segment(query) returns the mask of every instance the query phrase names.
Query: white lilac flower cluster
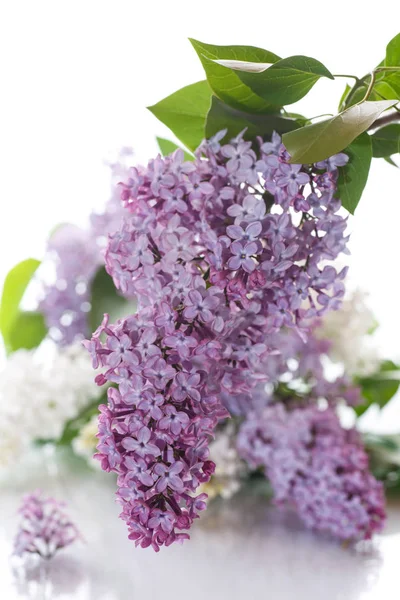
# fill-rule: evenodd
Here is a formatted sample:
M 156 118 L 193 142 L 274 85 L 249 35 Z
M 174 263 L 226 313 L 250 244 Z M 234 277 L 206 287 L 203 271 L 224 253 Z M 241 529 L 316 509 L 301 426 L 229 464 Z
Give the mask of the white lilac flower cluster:
M 335 362 L 342 365 L 344 371 L 349 375 L 367 376 L 376 371 L 382 359 L 375 340 L 371 333 L 377 325 L 374 315 L 368 303 L 368 293 L 358 288 L 347 292 L 339 310 L 325 312 L 315 333 L 319 339 L 326 339 L 330 341 L 329 357 Z
M 12 354 L 7 361 L 0 377 L 0 467 L 5 467 L 14 463 L 17 458 L 36 440 L 56 440 L 60 438 L 67 422 L 77 417 L 81 410 L 101 395 L 99 389 L 93 381 L 93 373 L 87 353 L 80 344 L 62 348 L 45 346 L 32 350 L 20 350 Z

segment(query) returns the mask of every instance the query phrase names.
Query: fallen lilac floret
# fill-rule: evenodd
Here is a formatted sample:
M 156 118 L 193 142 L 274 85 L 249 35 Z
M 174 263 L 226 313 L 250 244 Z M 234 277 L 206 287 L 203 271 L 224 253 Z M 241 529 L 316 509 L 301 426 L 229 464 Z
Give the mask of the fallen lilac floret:
M 57 551 L 68 546 L 77 540 L 80 536 L 76 527 L 63 510 L 65 504 L 50 497 L 43 496 L 41 492 L 37 491 L 25 496 L 19 511 L 21 519 L 14 546 L 14 555 L 23 556 L 27 554 L 35 554 L 45 559 L 51 559 Z

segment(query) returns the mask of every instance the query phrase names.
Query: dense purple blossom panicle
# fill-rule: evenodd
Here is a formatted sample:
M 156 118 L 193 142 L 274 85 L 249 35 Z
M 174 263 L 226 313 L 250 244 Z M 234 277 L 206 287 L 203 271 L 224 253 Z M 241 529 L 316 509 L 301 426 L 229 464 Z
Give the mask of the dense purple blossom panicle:
M 21 523 L 15 541 L 14 554 L 21 556 L 28 554 L 36 554 L 43 558 L 48 559 L 52 557 L 58 550 L 64 548 L 74 542 L 79 538 L 78 530 L 63 511 L 63 504 L 50 497 L 45 497 L 39 492 L 34 492 L 24 497 L 19 511 L 21 515 Z
M 95 362 L 107 368 L 104 374 L 97 377 L 100 384 L 108 380 L 119 385 L 108 390 L 108 406 L 100 406 L 98 457 L 103 470 L 118 473 L 118 500 L 122 506 L 122 517 L 127 523 L 130 537 L 143 547 L 151 546 L 157 551 L 161 545 L 188 538 L 186 531 L 204 507 L 205 494 L 194 496 L 197 486 L 209 480 L 215 466 L 208 458 L 208 445 L 218 420 L 229 416 L 219 399 L 218 374 L 215 381 L 209 377 L 209 365 L 215 349 L 207 346 L 208 333 L 195 324 L 195 318 L 183 318 L 184 308 L 176 316 L 184 325 L 169 321 L 167 312 L 157 315 L 148 310 L 120 321 L 115 325 L 108 325 L 107 317 L 87 345 L 93 354 Z M 99 341 L 104 333 L 105 342 Z
M 133 155 L 128 149 L 121 151 L 118 162 L 109 165 L 112 175 L 111 196 L 103 210 L 98 213 L 92 213 L 88 226 L 84 228 L 69 224 L 60 225 L 49 239 L 45 263 L 51 266 L 52 274 L 52 281 L 44 285 L 39 309 L 45 316 L 50 335 L 58 345 L 67 345 L 88 335 L 88 314 L 91 308 L 90 285 L 97 270 L 104 262 L 104 247 L 107 241 L 108 233 L 115 231 L 119 226 L 124 211 L 121 204 L 118 183 L 122 177 L 127 176 L 124 161 Z
M 251 416 L 242 424 L 238 438 L 238 451 L 252 468 L 262 467 L 271 483 L 277 503 L 293 505 L 304 522 L 309 528 L 330 533 L 341 540 L 353 540 L 368 539 L 382 529 L 385 519 L 383 486 L 368 471 L 368 459 L 357 433 L 354 429 L 347 430 L 342 427 L 333 409 L 320 410 L 316 405 L 289 411 L 280 403 L 265 408 L 262 414 Z
M 193 495 L 198 485 L 209 478 L 214 467 L 208 460 L 208 444 L 217 421 L 226 414 L 225 405 L 249 406 L 254 389 L 268 378 L 266 368 L 269 358 L 281 352 L 280 332 L 288 330 L 304 341 L 311 319 L 338 305 L 343 294 L 344 273 L 325 263 L 346 251 L 346 220 L 338 214 L 341 202 L 335 198 L 337 171 L 334 162 L 316 167 L 289 164 L 287 154 L 276 133 L 270 142 L 260 141 L 257 151 L 241 135 L 221 146 L 223 132 L 199 147 L 194 162 L 184 162 L 181 149 L 168 157 L 151 160 L 146 168 L 134 167 L 120 186 L 125 213 L 121 227 L 109 236 L 105 265 L 121 293 L 138 298 L 138 314 L 109 326 L 107 318 L 88 344 L 95 366 L 101 365 L 106 371 L 97 378 L 100 384 L 110 381 L 119 386 L 109 390 L 109 405 L 101 410 L 98 449 L 103 468 L 118 472 L 119 497 L 131 536 L 138 544 L 155 548 L 188 536 L 180 531 L 187 529 L 205 503 Z M 347 157 L 339 154 L 335 161 L 346 162 Z
M 345 269 L 338 273 L 328 262 L 347 250 L 346 219 L 339 215 L 340 201 L 335 197 L 337 173 L 336 162 L 344 164 L 348 158 L 340 154 L 318 168 L 288 164 L 289 157 L 275 133 L 271 142 L 261 143 L 258 153 L 241 135 L 227 144 L 220 146 L 222 133 L 200 146 L 194 162 L 183 162 L 183 151 L 177 150 L 172 156 L 151 160 L 147 168 L 133 167 L 121 187 L 126 212 L 122 227 L 111 236 L 106 254 L 106 266 L 117 287 L 125 294 L 137 297 L 139 310 L 155 310 L 158 323 L 169 318 L 174 324 L 179 311 L 179 330 L 185 329 L 181 319 L 194 319 L 195 327 L 217 338 L 222 347 L 213 351 L 224 361 L 222 396 L 227 399 L 238 394 L 249 399 L 265 358 L 280 348 L 280 339 L 275 349 L 269 342 L 274 334 L 289 328 L 304 338 L 311 319 L 339 305 L 344 292 Z M 182 330 L 179 337 L 192 337 L 191 328 L 186 336 Z

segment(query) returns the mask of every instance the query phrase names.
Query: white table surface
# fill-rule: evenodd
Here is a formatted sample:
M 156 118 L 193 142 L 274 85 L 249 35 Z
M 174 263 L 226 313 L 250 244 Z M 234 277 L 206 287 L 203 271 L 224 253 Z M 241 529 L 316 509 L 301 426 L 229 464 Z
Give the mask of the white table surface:
M 77 464 L 58 461 L 57 476 L 49 476 L 49 470 L 40 456 L 36 456 L 0 483 L 1 526 L 0 531 L 0 600 L 31 598 L 37 600 L 69 599 L 84 600 L 170 600 L 251 599 L 295 600 L 400 600 L 399 560 L 400 552 L 400 500 L 389 501 L 387 530 L 372 543 L 363 543 L 357 549 L 344 547 L 305 530 L 293 515 L 274 508 L 258 496 L 249 493 L 225 503 L 214 503 L 192 529 L 192 539 L 184 544 L 162 549 L 157 555 L 150 549 L 138 549 L 128 540 L 124 523 L 118 519 L 118 507 L 115 503 L 113 477 L 99 472 L 89 472 Z M 9 558 L 17 522 L 16 511 L 21 494 L 38 488 L 66 499 L 70 506 L 70 510 L 86 541 L 63 551 L 48 565 L 47 583 L 39 583 L 33 574 L 31 583 L 18 583 L 11 568 Z

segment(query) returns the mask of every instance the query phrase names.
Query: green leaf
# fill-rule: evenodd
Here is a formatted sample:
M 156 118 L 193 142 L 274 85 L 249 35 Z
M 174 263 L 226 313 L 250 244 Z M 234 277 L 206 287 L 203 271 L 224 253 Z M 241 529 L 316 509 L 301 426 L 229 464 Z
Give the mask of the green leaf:
M 391 99 L 400 100 L 400 72 L 398 73 L 384 73 L 384 77 L 374 85 L 374 92 L 376 97 L 379 97 L 379 99 Z
M 173 132 L 180 141 L 191 150 L 195 150 L 204 138 L 204 130 L 206 117 L 211 103 L 211 88 L 206 81 L 201 81 L 185 87 L 165 98 L 156 104 L 147 108 Z
M 304 56 L 293 56 L 278 61 L 265 70 L 259 73 L 238 71 L 238 75 L 241 81 L 247 85 L 251 90 L 268 102 L 280 106 L 291 104 L 298 101 L 306 95 L 320 77 L 334 78 L 333 76 L 323 64 L 312 58 Z
M 377 101 L 387 99 L 400 100 L 400 74 L 383 72 L 382 73 L 378 73 L 374 87 L 369 97 L 369 101 Z M 351 101 L 347 106 L 351 106 L 363 100 L 367 90 L 367 85 L 362 85 L 355 93 L 353 97 L 352 95 Z
M 392 166 L 397 167 L 395 168 L 400 168 L 398 164 L 390 157 L 384 157 L 384 160 L 389 164 Z
M 350 144 L 344 151 L 349 157 L 348 163 L 343 167 L 339 169 L 339 175 L 337 185 L 337 195 L 341 200 L 343 207 L 353 214 L 357 206 L 367 182 L 372 155 L 371 137 L 366 133 L 363 133 Z
M 339 112 L 343 111 L 345 108 L 345 106 L 346 100 L 352 88 L 351 87 L 347 82 L 345 88 L 345 89 L 340 99 L 338 108 Z
M 279 115 L 267 114 L 269 115 L 259 115 L 246 113 L 235 109 L 229 106 L 214 96 L 213 96 L 210 110 L 207 116 L 206 127 L 206 138 L 211 137 L 223 129 L 227 129 L 228 134 L 227 137 L 230 138 L 235 136 L 246 128 L 247 129 L 244 135 L 245 139 L 251 140 L 258 136 L 270 136 L 274 130 L 280 133 L 293 130 L 300 125 L 294 120 L 285 118 Z
M 400 100 L 400 71 L 395 72 L 383 71 L 377 74 L 374 90 L 384 98 L 389 99 L 395 99 Z M 400 34 L 397 34 L 389 43 L 387 46 L 385 60 L 378 66 L 395 67 L 400 67 Z
M 355 407 L 355 411 L 358 416 L 362 415 L 373 403 L 382 408 L 389 402 L 398 391 L 400 384 L 400 373 L 397 379 L 390 378 L 388 374 L 395 371 L 399 371 L 399 367 L 393 362 L 388 360 L 383 362 L 379 372 L 369 377 L 359 378 L 357 382 L 360 387 L 365 403 Z
M 373 156 L 377 158 L 388 157 L 399 152 L 400 152 L 400 124 L 390 124 L 374 132 L 371 136 Z
M 400 66 L 400 32 L 389 42 L 386 49 L 385 66 Z
M 161 153 L 164 156 L 171 154 L 176 150 L 179 149 L 183 150 L 184 156 L 185 161 L 192 161 L 195 157 L 181 148 L 173 142 L 167 139 L 159 137 L 156 137 L 157 142 Z
M 37 348 L 47 334 L 47 329 L 43 315 L 41 313 L 25 311 L 27 312 L 19 312 L 14 320 L 12 325 L 8 333 L 8 351 L 13 352 L 22 348 L 27 349 Z
M 89 324 L 92 332 L 100 325 L 105 313 L 110 314 L 110 321 L 113 322 L 136 312 L 136 302 L 133 300 L 128 300 L 119 294 L 110 275 L 106 272 L 105 268 L 101 267 L 96 274 L 91 287 L 91 303 L 92 307 L 89 317 Z
M 366 101 L 351 107 L 333 117 L 288 133 L 284 134 L 283 141 L 291 157 L 290 163 L 314 163 L 325 159 L 341 151 L 363 132 L 368 129 L 381 113 L 395 104 L 394 100 L 384 100 L 386 101 L 372 102 Z
M 354 94 L 350 92 L 346 99 L 346 108 L 349 108 L 353 106 L 362 102 L 366 94 L 368 86 L 364 84 L 355 91 Z M 376 90 L 375 86 L 371 92 L 369 97 L 369 101 L 379 101 L 383 99 L 388 99 L 382 97 Z
M 242 61 L 250 63 L 274 63 L 280 58 L 273 53 L 253 46 L 221 46 L 206 44 L 193 39 L 189 39 L 200 59 L 205 70 L 208 82 L 214 93 L 218 97 L 231 107 L 248 112 L 263 113 L 274 109 L 270 104 L 255 94 L 240 79 L 236 70 L 226 67 L 216 61 L 236 61 Z
M 375 82 L 373 89 L 368 100 L 375 101 L 383 99 L 395 99 L 400 100 L 400 72 L 381 71 L 376 73 Z M 400 33 L 388 43 L 386 50 L 386 57 L 378 64 L 376 68 L 387 66 L 391 67 L 396 66 L 400 66 Z M 349 95 L 346 105 L 348 107 L 357 103 L 363 99 L 367 90 L 369 79 L 364 84 Z M 358 84 L 355 84 L 356 89 Z
M 21 262 L 11 269 L 6 278 L 4 283 L 0 306 L 0 328 L 6 347 L 9 345 L 9 333 L 19 312 L 19 306 L 25 291 L 32 277 L 40 264 L 40 261 L 31 258 Z

